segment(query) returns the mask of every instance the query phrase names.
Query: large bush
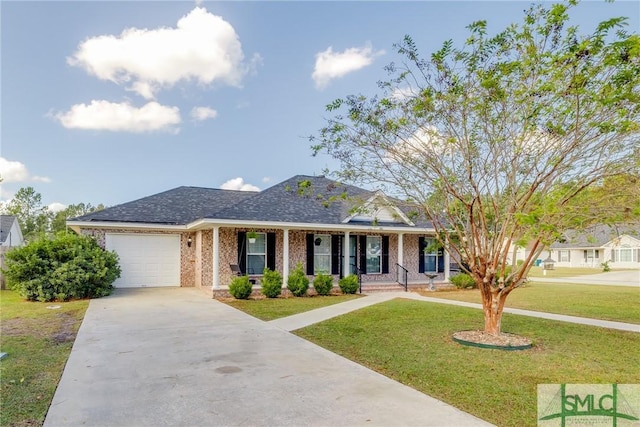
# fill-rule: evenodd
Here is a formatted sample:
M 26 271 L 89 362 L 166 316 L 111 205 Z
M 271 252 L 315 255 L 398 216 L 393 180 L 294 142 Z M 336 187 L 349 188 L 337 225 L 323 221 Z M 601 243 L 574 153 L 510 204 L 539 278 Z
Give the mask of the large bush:
M 287 280 L 287 288 L 294 296 L 298 297 L 306 295 L 309 287 L 309 280 L 306 276 L 303 269 L 302 264 L 299 263 L 296 267 L 290 274 Z
M 281 274 L 277 271 L 270 270 L 269 268 L 265 268 L 263 272 L 263 277 L 261 281 L 261 290 L 264 295 L 269 298 L 275 298 L 281 295 L 282 287 L 283 280 Z
M 358 278 L 356 274 L 351 274 L 339 280 L 339 286 L 341 290 L 344 294 L 355 294 L 359 287 Z
M 234 298 L 239 299 L 248 299 L 252 292 L 252 284 L 250 281 L 248 276 L 240 276 L 232 279 L 232 280 L 229 286 L 229 292 Z
M 326 274 L 318 274 L 315 278 L 313 282 L 313 286 L 318 295 L 329 295 L 333 287 L 333 276 Z
M 469 275 L 465 273 L 460 273 L 450 277 L 450 282 L 455 286 L 460 289 L 473 288 L 477 286 L 473 278 Z
M 8 287 L 16 291 L 23 297 L 32 301 L 66 301 L 72 299 L 95 298 L 109 295 L 112 290 L 112 283 L 121 275 L 117 253 L 106 251 L 99 247 L 93 238 L 72 233 L 61 233 L 51 239 L 45 238 L 38 239 L 25 246 L 11 250 L 5 255 L 6 267 L 4 272 Z

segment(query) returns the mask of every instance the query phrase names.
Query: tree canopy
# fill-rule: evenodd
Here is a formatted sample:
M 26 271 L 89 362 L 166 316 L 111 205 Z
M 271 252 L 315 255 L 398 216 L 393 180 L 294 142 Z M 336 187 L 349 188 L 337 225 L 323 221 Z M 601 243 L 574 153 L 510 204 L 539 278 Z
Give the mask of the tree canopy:
M 72 218 L 90 213 L 95 211 L 104 209 L 103 205 L 94 206 L 89 203 L 81 203 L 68 205 L 66 208 L 55 212 L 42 204 L 42 195 L 31 186 L 20 188 L 15 194 L 14 198 L 0 206 L 0 212 L 7 214 L 16 216 L 20 225 L 25 240 L 30 241 L 37 237 L 48 235 L 53 235 L 61 231 L 66 231 L 66 220 Z
M 569 24 L 569 14 L 578 3 L 530 6 L 521 22 L 490 36 L 485 20 L 469 24 L 469 37 L 459 46 L 450 40 L 425 59 L 409 35 L 396 46 L 402 62 L 388 64 L 389 79 L 378 83 L 381 93 L 375 96 L 351 95 L 327 105 L 331 116 L 318 135 L 311 137 L 314 153 L 326 152 L 341 162 L 337 177 L 348 182 L 375 185 L 390 194 L 415 202 L 436 229 L 439 240 L 461 261 L 477 283 L 483 298 L 486 332 L 498 333 L 504 300 L 512 290 L 523 283 L 534 259 L 567 228 L 578 228 L 616 217 L 638 220 L 637 198 L 640 173 L 640 35 L 626 32 L 623 16 L 604 20 L 589 33 Z M 626 215 L 606 209 L 589 209 L 588 202 L 598 195 L 605 191 L 608 199 L 629 200 L 630 205 Z M 522 266 L 507 266 L 512 245 L 530 244 L 529 255 Z

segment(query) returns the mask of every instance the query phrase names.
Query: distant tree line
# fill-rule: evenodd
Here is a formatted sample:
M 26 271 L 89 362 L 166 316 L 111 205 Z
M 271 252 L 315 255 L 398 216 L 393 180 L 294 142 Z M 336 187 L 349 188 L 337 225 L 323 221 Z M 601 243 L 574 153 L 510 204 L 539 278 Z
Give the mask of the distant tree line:
M 104 209 L 103 203 L 95 206 L 89 203 L 84 203 L 72 204 L 60 211 L 55 212 L 50 210 L 47 206 L 42 204 L 42 197 L 40 193 L 35 191 L 34 187 L 24 187 L 19 189 L 12 200 L 4 203 L 0 203 L 0 213 L 4 215 L 14 215 L 18 219 L 24 239 L 30 241 L 42 236 L 53 235 L 66 230 L 66 219 L 81 216 L 96 211 Z

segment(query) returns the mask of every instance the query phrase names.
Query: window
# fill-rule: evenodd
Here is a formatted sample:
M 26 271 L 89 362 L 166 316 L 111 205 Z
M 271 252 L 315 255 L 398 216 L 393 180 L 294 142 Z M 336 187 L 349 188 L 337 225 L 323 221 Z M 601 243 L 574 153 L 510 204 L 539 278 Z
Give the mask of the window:
M 437 248 L 437 242 L 432 238 L 425 239 L 424 260 L 424 272 L 438 273 L 439 256 L 441 255 Z
M 267 253 L 266 244 L 266 233 L 256 233 L 255 242 L 252 243 L 247 237 L 246 248 L 247 246 L 246 256 L 247 274 L 252 275 L 262 275 L 266 264 L 266 251 Z
M 558 261 L 561 262 L 570 262 L 570 251 L 568 250 L 559 250 L 558 253 Z
M 331 235 L 326 235 L 314 234 L 314 275 L 320 273 L 329 274 L 331 271 Z
M 622 248 L 617 250 L 619 251 L 618 261 L 623 262 L 633 262 L 633 256 L 634 254 L 632 249 L 630 248 Z
M 366 274 L 380 274 L 382 271 L 382 238 L 379 236 L 366 236 L 366 246 L 365 250 L 366 256 Z

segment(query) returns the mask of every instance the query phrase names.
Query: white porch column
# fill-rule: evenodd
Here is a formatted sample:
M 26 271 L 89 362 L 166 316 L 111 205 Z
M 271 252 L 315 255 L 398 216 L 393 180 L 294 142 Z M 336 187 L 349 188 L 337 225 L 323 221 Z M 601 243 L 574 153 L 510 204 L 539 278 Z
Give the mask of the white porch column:
M 195 235 L 195 254 L 196 252 L 195 259 L 195 286 L 200 287 L 202 286 L 202 231 L 198 230 Z
M 345 277 L 349 275 L 350 273 L 349 241 L 349 237 L 350 235 L 349 231 L 345 231 L 343 245 L 343 276 Z
M 284 228 L 283 233 L 283 287 L 286 287 L 287 279 L 289 275 L 289 230 Z
M 403 260 L 403 239 L 404 233 L 399 233 L 398 236 L 398 256 L 397 258 L 398 260 L 397 263 L 404 267 Z
M 219 226 L 215 226 L 213 229 L 213 263 L 212 268 L 213 280 L 212 289 L 220 289 L 219 264 L 219 260 L 220 256 L 219 251 Z
M 450 275 L 450 259 L 449 248 L 447 244 L 444 249 L 444 280 L 448 282 Z

